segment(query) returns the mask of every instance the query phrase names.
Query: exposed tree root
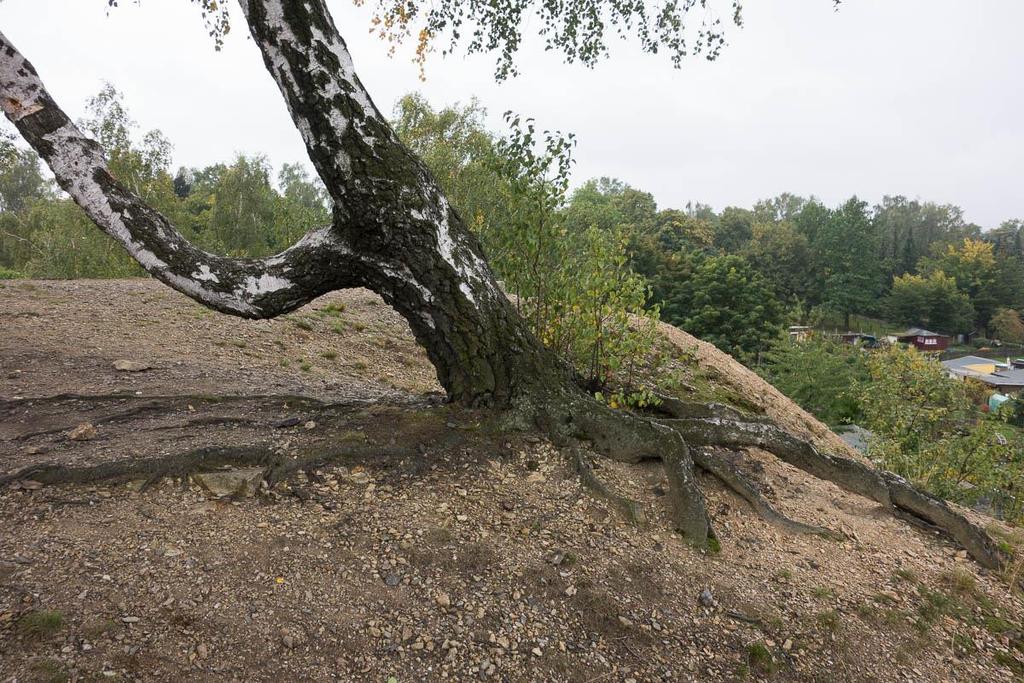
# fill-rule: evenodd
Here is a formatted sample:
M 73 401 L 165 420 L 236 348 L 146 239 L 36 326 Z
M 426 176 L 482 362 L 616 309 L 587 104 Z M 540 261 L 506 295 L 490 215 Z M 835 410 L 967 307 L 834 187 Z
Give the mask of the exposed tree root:
M 820 479 L 833 482 L 845 490 L 867 497 L 893 509 L 911 514 L 940 529 L 961 544 L 974 559 L 987 568 L 998 569 L 1005 565 L 1007 558 L 988 534 L 944 501 L 919 490 L 903 478 L 892 473 L 875 469 L 856 460 L 821 453 L 811 444 L 788 433 L 764 419 L 727 419 L 719 414 L 713 417 L 661 420 L 677 432 L 694 447 L 720 447 L 733 448 L 756 447 L 768 451 L 785 462 Z
M 537 425 L 546 432 L 555 444 L 562 447 L 571 445 L 580 440 L 589 441 L 597 452 L 618 462 L 635 463 L 647 460 L 661 460 L 664 464 L 670 487 L 668 498 L 673 526 L 690 542 L 699 547 L 718 546 L 703 495 L 697 483 L 688 446 L 677 432 L 652 420 L 608 408 L 582 395 L 560 397 L 547 403 L 542 411 L 535 414 Z
M 144 396 L 117 393 L 97 395 L 63 394 L 36 398 L 0 399 L 0 414 L 12 414 L 20 410 L 40 406 L 62 406 L 66 404 L 82 404 L 99 407 L 111 404 L 136 404 L 116 412 L 87 419 L 94 426 L 124 422 L 142 416 L 156 416 L 203 405 L 260 404 L 266 406 L 281 407 L 313 417 L 335 411 L 380 404 L 380 402 L 360 399 L 330 402 L 297 395 L 212 395 L 200 394 Z M 239 424 L 282 426 L 262 419 L 232 416 L 201 416 L 192 418 L 181 424 L 154 426 L 153 431 L 230 423 Z M 11 438 L 19 441 L 69 432 L 77 423 L 22 433 Z M 424 405 L 423 400 L 417 400 L 410 405 Z
M 16 482 L 30 480 L 49 485 L 110 483 L 143 480 L 142 489 L 164 478 L 185 478 L 195 473 L 216 471 L 228 467 L 264 467 L 264 478 L 270 488 L 300 471 L 307 472 L 344 460 L 385 453 L 395 457 L 408 457 L 415 454 L 415 449 L 402 447 L 382 447 L 369 444 L 354 444 L 341 450 L 292 457 L 278 453 L 263 445 L 251 445 L 220 447 L 204 447 L 173 455 L 139 459 L 129 459 L 78 467 L 49 463 L 33 465 L 0 477 L 0 487 Z
M 1008 560 L 988 534 L 947 503 L 921 491 L 897 475 L 875 469 L 856 460 L 821 453 L 810 443 L 785 431 L 764 417 L 751 417 L 721 404 L 695 404 L 671 399 L 663 401 L 658 412 L 669 417 L 653 419 L 613 410 L 578 395 L 544 403 L 544 411 L 531 405 L 533 421 L 546 432 L 557 446 L 567 448 L 583 486 L 615 507 L 630 523 L 642 523 L 645 517 L 639 504 L 612 491 L 598 476 L 577 443 L 587 441 L 603 456 L 626 464 L 655 459 L 662 461 L 669 482 L 668 503 L 673 526 L 689 541 L 701 547 L 718 545 L 694 471 L 695 466 L 712 474 L 751 505 L 766 521 L 786 532 L 841 538 L 835 531 L 788 518 L 772 506 L 735 464 L 712 449 L 759 447 L 809 474 L 886 505 L 897 515 L 927 529 L 937 529 L 956 540 L 983 566 L 997 570 Z M 0 478 L 0 485 L 28 478 L 48 484 L 145 479 L 147 484 L 165 477 L 184 477 L 193 472 L 210 471 L 226 466 L 264 466 L 265 478 L 270 486 L 300 469 L 309 470 L 338 460 L 361 449 L 294 458 L 278 455 L 265 446 L 200 448 L 177 456 L 113 462 L 78 469 L 54 464 L 36 465 Z M 78 396 L 69 394 L 37 399 L 0 400 L 0 410 L 18 409 L 31 404 L 57 404 L 76 401 L 96 403 L 139 401 L 138 405 L 93 420 L 96 424 L 121 421 L 191 403 L 281 402 L 300 410 L 323 412 L 333 408 L 348 408 L 368 402 L 328 403 L 300 396 L 166 396 L 141 398 L 133 395 Z M 215 422 L 252 422 L 251 417 L 200 417 L 178 427 L 200 426 Z M 56 429 L 35 434 L 64 431 Z
M 30 466 L 5 476 L 0 476 L 0 486 L 23 480 L 33 480 L 45 484 L 88 484 L 102 482 L 115 482 L 142 479 L 153 481 L 165 477 L 184 477 L 195 472 L 212 471 L 227 466 L 236 467 L 247 466 L 274 467 L 284 458 L 263 446 L 234 446 L 230 447 L 205 447 L 174 455 L 140 459 L 131 459 L 100 463 L 92 466 L 72 467 L 49 463 Z
M 694 462 L 697 466 L 713 475 L 750 504 L 761 517 L 774 526 L 788 533 L 817 535 L 834 540 L 844 540 L 845 536 L 827 528 L 796 521 L 777 511 L 737 467 L 722 456 L 707 448 L 693 448 L 692 451 Z
M 573 462 L 583 487 L 587 489 L 610 504 L 631 523 L 638 526 L 646 524 L 646 518 L 641 507 L 637 502 L 613 492 L 599 479 L 593 471 L 593 467 L 580 448 L 572 447 L 569 451 L 569 455 Z

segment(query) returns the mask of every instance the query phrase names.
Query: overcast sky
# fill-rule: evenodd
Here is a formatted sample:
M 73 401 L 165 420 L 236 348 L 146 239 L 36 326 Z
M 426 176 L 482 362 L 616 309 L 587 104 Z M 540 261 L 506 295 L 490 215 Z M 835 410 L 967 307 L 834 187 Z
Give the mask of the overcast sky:
M 611 58 L 594 69 L 562 65 L 556 56 L 529 47 L 521 57 L 522 77 L 496 86 L 491 57 L 432 59 L 425 84 L 406 55 L 389 60 L 381 43 L 368 35 L 369 11 L 346 0 L 329 1 L 337 22 L 355 57 L 357 70 L 377 103 L 387 113 L 402 94 L 419 89 L 436 106 L 479 97 L 497 130 L 506 109 L 535 118 L 542 127 L 575 132 L 578 138 L 576 182 L 607 174 L 653 193 L 661 207 L 680 207 L 692 199 L 715 206 L 746 205 L 785 191 L 816 196 L 833 205 L 854 194 L 873 203 L 890 193 L 963 206 L 968 219 L 989 228 L 1008 218 L 1024 218 L 1024 83 L 1020 28 L 1024 27 L 1024 3 L 1019 0 L 846 0 L 837 13 L 829 0 L 747 1 L 744 28 L 731 30 L 728 47 L 716 63 L 694 58 L 675 71 L 665 57 L 643 55 L 630 44 L 614 44 Z M 215 52 L 196 10 L 185 0 L 126 0 L 108 14 L 105 0 L 3 0 L 0 4 L 0 29 L 36 66 L 53 95 L 74 118 L 81 115 L 84 102 L 107 79 L 122 91 L 142 128 L 160 128 L 175 145 L 175 164 L 197 166 L 227 160 L 238 152 L 266 154 L 274 164 L 305 159 L 301 142 L 240 18 L 222 53 Z

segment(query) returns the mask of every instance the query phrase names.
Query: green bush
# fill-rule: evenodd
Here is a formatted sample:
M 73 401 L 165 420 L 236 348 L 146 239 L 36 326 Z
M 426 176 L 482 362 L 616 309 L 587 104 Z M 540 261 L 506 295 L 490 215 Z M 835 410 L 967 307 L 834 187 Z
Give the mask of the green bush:
M 861 401 L 865 415 L 864 425 L 876 435 L 869 446 L 869 456 L 884 467 L 905 477 L 938 496 L 967 504 L 980 505 L 1011 521 L 1020 521 L 1024 512 L 1024 502 L 1017 495 L 1024 486 L 1024 432 L 1002 420 L 1002 410 L 998 416 L 984 416 L 969 398 L 966 383 L 949 379 L 940 363 L 917 350 L 894 347 L 871 355 L 868 365 L 870 380 L 862 392 Z
M 535 151 L 536 132 L 530 120 L 523 126 L 518 118 L 507 116 L 511 133 L 497 144 L 493 167 L 508 189 L 504 205 L 489 219 L 483 214 L 476 224 L 485 247 L 520 312 L 543 343 L 570 361 L 590 388 L 613 404 L 644 405 L 653 399 L 650 393 L 637 387 L 638 373 L 654 353 L 659 309 L 644 307 L 650 293 L 646 279 L 630 270 L 627 236 L 621 226 L 567 228 L 564 211 L 573 138 L 546 132 L 543 151 Z M 501 230 L 495 229 L 494 219 L 501 218 Z
M 763 357 L 758 372 L 768 381 L 803 408 L 831 426 L 857 423 L 862 417 L 861 388 L 869 379 L 866 353 L 859 347 L 817 334 L 801 341 L 794 341 L 787 335 L 779 336 Z
M 24 274 L 12 269 L 0 266 L 0 280 L 10 280 L 23 278 Z

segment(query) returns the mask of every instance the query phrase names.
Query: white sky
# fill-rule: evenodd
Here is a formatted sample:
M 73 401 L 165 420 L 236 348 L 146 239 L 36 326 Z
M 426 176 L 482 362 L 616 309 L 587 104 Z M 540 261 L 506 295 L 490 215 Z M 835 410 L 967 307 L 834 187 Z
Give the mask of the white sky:
M 833 205 L 855 193 L 872 203 L 890 193 L 963 206 L 969 219 L 989 229 L 1005 219 L 1024 216 L 1024 88 L 1021 37 L 1024 3 L 1019 0 L 845 0 L 837 14 L 830 0 L 746 0 L 744 29 L 730 31 L 730 44 L 717 62 L 691 59 L 677 72 L 665 57 L 643 55 L 631 45 L 615 44 L 610 58 L 594 70 L 562 65 L 555 55 L 542 53 L 535 43 L 521 55 L 522 77 L 496 86 L 491 56 L 431 60 L 426 84 L 406 55 L 388 60 L 383 44 L 368 35 L 369 11 L 346 0 L 328 0 L 355 58 L 357 70 L 379 106 L 388 113 L 400 95 L 418 89 L 436 106 L 480 97 L 496 129 L 505 110 L 536 118 L 541 127 L 575 132 L 578 137 L 576 183 L 598 175 L 614 176 L 654 194 L 661 207 L 681 207 L 690 199 L 721 207 L 743 205 L 786 191 L 816 196 Z M 161 128 L 175 145 L 175 164 L 198 166 L 230 159 L 236 152 L 265 153 L 274 164 L 305 159 L 300 139 L 240 17 L 223 52 L 215 53 L 197 12 L 186 0 L 121 0 L 122 7 L 106 13 L 107 0 L 3 0 L 0 4 L 1 30 L 35 65 L 54 96 L 74 119 L 82 113 L 84 101 L 107 79 L 122 91 L 142 128 Z

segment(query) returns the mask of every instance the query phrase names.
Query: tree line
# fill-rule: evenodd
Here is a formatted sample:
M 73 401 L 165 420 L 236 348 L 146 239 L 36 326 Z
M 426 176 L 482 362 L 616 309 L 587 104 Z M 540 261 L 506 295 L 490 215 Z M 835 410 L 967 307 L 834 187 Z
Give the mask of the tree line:
M 618 371 L 630 354 L 610 347 L 631 345 L 626 314 L 656 315 L 746 360 L 767 349 L 785 324 L 816 324 L 829 317 L 849 329 L 851 315 L 859 314 L 951 334 L 972 333 L 1024 342 L 1020 311 L 1024 305 L 1024 221 L 1010 220 L 988 232 L 965 220 L 961 208 L 889 195 L 873 207 L 855 196 L 833 208 L 812 197 L 783 194 L 746 208 L 728 207 L 720 211 L 696 202 L 681 208 L 659 208 L 651 194 L 609 177 L 589 180 L 570 192 L 573 136 L 537 130 L 533 122 L 508 115 L 509 132 L 499 136 L 485 126 L 485 111 L 478 102 L 435 110 L 421 96 L 408 95 L 396 105 L 393 122 L 402 140 L 427 163 L 450 199 L 478 235 L 499 275 L 529 309 L 532 325 L 549 345 L 572 357 L 597 384 Z M 140 135 L 120 94 L 108 84 L 89 102 L 82 126 L 102 144 L 116 176 L 204 249 L 229 255 L 262 256 L 285 249 L 313 226 L 330 222 L 329 200 L 321 183 L 298 164 L 285 164 L 275 173 L 263 156 L 239 156 L 229 163 L 171 171 L 171 144 L 159 130 Z M 43 176 L 37 156 L 4 137 L 0 143 L 0 276 L 65 278 L 141 276 L 141 269 Z

